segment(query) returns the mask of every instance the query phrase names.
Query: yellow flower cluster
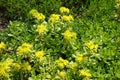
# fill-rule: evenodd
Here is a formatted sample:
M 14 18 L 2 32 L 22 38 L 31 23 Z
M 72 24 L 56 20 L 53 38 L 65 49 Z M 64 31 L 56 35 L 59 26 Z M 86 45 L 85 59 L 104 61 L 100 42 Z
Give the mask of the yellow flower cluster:
M 6 46 L 4 42 L 1 42 L 0 45 L 0 50 L 5 49 L 5 45 Z
M 48 21 L 52 23 L 53 24 L 60 21 L 60 16 L 57 14 L 51 14 L 51 15 Z
M 74 59 L 78 62 L 81 62 L 83 59 L 83 54 L 77 54 L 76 58 Z
M 73 21 L 74 19 L 72 15 L 64 15 L 62 17 L 61 15 L 61 20 L 64 21 L 68 22 L 66 21 L 70 22 L 68 21 Z M 69 9 L 65 7 L 61 7 L 60 9 L 60 13 L 68 13 L 69 14 L 70 10 Z
M 65 37 L 63 38 L 69 41 L 74 40 L 75 40 L 77 35 L 75 32 L 71 32 L 68 30 L 67 30 L 63 33 L 61 34 Z
M 60 7 L 60 13 L 69 13 L 70 11 L 68 8 L 64 7 Z
M 33 16 L 37 15 L 38 11 L 36 9 L 32 9 L 30 12 L 30 14 L 34 15 Z
M 26 71 L 26 70 L 30 71 L 31 70 L 31 66 L 28 62 L 24 62 L 21 67 L 21 69 Z
M 92 51 L 93 53 L 93 51 L 97 52 L 98 46 L 99 45 L 95 45 L 92 41 L 88 41 L 90 42 L 85 43 L 85 46 L 89 48 L 91 52 Z
M 80 74 L 83 76 L 87 77 L 91 77 L 91 72 L 90 74 L 89 70 L 82 69 L 81 71 L 80 69 Z
M 48 30 L 45 25 L 42 24 L 37 26 L 37 30 L 36 31 L 40 33 L 38 34 L 44 33 L 42 32 L 47 32 Z
M 30 14 L 33 14 L 31 15 L 39 21 L 41 20 L 44 21 L 45 20 L 45 16 L 41 13 L 39 13 L 36 9 L 32 9 L 30 12 Z
M 10 74 L 9 76 L 10 67 L 12 64 L 13 60 L 11 59 L 9 59 L 3 62 L 0 62 L 0 78 L 3 77 L 9 78 Z
M 35 56 L 41 60 L 45 59 L 44 58 L 44 53 L 45 55 L 44 51 L 37 51 L 35 54 Z
M 67 22 L 71 21 L 75 20 L 74 19 L 72 15 L 69 15 L 70 10 L 68 8 L 64 7 L 60 7 L 60 13 L 64 14 L 63 16 L 56 14 L 51 14 L 50 18 L 49 18 L 48 22 L 52 22 L 50 23 L 54 24 L 61 21 L 61 20 L 64 21 L 69 21 Z M 63 13 L 67 13 L 67 16 L 66 14 Z
M 31 51 L 31 47 L 33 46 L 28 43 L 23 43 L 22 45 L 17 48 L 17 52 L 20 54 L 26 53 Z
M 57 61 L 56 59 L 56 63 L 59 68 L 62 69 L 70 63 L 68 61 L 63 59 L 63 58 L 60 57 Z
M 64 71 L 62 71 L 57 74 L 62 78 L 64 78 L 66 76 L 66 72 Z
M 62 21 L 69 21 L 67 22 L 72 21 L 74 20 L 74 19 L 72 15 L 66 16 L 68 15 L 64 15 L 61 17 Z

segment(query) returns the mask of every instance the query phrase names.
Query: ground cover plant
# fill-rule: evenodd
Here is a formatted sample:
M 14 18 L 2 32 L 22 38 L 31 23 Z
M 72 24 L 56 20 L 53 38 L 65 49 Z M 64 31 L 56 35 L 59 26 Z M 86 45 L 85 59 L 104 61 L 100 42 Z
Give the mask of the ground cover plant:
M 76 19 L 71 13 L 72 13 L 69 8 L 63 7 L 61 7 L 57 10 L 60 12 L 51 14 L 49 17 L 40 12 L 36 9 L 31 9 L 28 13 L 28 21 L 24 22 L 16 20 L 17 21 L 11 21 L 8 26 L 8 28 L 1 32 L 0 33 L 0 80 L 119 80 L 120 78 L 120 29 L 119 16 L 117 12 L 118 11 L 119 13 L 119 6 L 120 2 L 118 1 L 116 2 L 112 0 L 108 2 L 103 0 L 98 1 L 96 0 L 92 0 L 94 1 L 90 1 L 90 5 L 89 8 L 84 10 L 81 19 L 79 15 Z M 94 3 L 99 3 L 97 4 Z M 95 8 L 98 7 L 97 9 Z

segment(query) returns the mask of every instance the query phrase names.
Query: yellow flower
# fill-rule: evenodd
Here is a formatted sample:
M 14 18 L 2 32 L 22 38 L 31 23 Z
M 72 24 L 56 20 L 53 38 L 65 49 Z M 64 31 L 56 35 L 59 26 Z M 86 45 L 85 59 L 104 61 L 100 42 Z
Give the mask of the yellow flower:
M 60 13 L 69 13 L 70 11 L 68 8 L 64 7 L 60 7 Z
M 12 64 L 13 60 L 11 59 L 9 59 L 3 62 L 0 62 L 0 78 L 3 77 L 9 78 L 9 75 L 10 67 Z
M 59 60 L 61 62 L 66 66 L 67 66 L 69 62 L 66 60 L 60 57 Z
M 27 43 L 23 43 L 22 46 L 23 47 L 31 47 L 31 45 Z
M 58 63 L 57 66 L 61 69 L 62 69 L 66 66 L 62 63 Z
M 31 66 L 28 62 L 24 62 L 22 65 L 22 69 L 21 67 L 22 70 L 26 70 L 30 71 L 31 70 Z
M 69 15 L 69 20 L 71 21 L 75 20 L 74 19 L 72 15 Z
M 67 66 L 69 62 L 66 60 L 64 60 L 63 63 L 66 67 Z
M 60 16 L 57 14 L 51 14 L 51 15 L 48 21 L 52 23 L 53 24 L 60 21 Z
M 12 64 L 13 60 L 11 59 L 9 59 L 3 63 L 4 68 L 7 69 L 8 69 L 11 64 Z
M 27 47 L 23 48 L 20 46 L 19 45 L 18 49 L 17 49 L 20 54 L 26 53 L 31 51 L 30 48 Z
M 67 30 L 63 33 L 61 34 L 65 37 L 63 38 L 69 41 L 74 40 L 76 39 L 76 35 L 78 35 L 74 32 L 70 32 L 69 30 Z
M 42 24 L 37 26 L 37 30 L 36 31 L 40 33 L 38 34 L 44 33 L 42 32 L 47 32 L 48 30 L 45 25 Z
M 41 13 L 39 13 L 36 9 L 32 9 L 30 12 L 30 14 L 33 14 L 31 15 L 39 21 L 42 20 L 45 20 L 45 16 Z
M 56 59 L 56 63 L 59 68 L 62 69 L 70 63 L 68 61 L 63 59 L 60 57 L 57 61 Z
M 66 16 L 68 15 L 64 15 L 61 17 L 62 21 L 73 21 L 74 19 L 72 15 Z
M 30 47 L 31 49 L 32 46 L 31 45 L 27 43 L 23 43 L 22 45 L 17 48 L 17 52 L 21 54 L 26 53 L 31 51 Z
M 5 45 L 6 46 L 4 42 L 1 42 L 0 45 L 0 50 L 3 49 L 5 49 Z
M 45 20 L 45 16 L 41 13 L 39 13 L 35 15 L 35 19 L 36 17 L 38 21 L 43 20 Z
M 64 78 L 66 76 L 66 72 L 64 71 L 62 71 L 57 74 L 62 78 Z
M 91 75 L 89 71 L 89 70 L 82 69 L 81 71 L 80 69 L 80 74 L 83 76 L 87 77 L 91 77 Z
M 76 61 L 81 62 L 83 59 L 83 54 L 77 54 L 76 59 L 75 57 Z
M 34 16 L 39 12 L 35 9 L 32 9 L 29 13 L 33 15 Z
M 93 51 L 97 52 L 98 46 L 99 45 L 95 45 L 92 41 L 88 41 L 90 42 L 85 43 L 85 46 L 89 48 L 91 52 L 92 51 L 93 53 Z
M 2 79 L 4 77 L 9 78 L 9 76 L 10 76 L 8 72 L 1 68 L 0 69 L 0 79 Z
M 44 51 L 37 51 L 35 54 L 35 56 L 41 60 L 45 59 L 44 58 L 44 53 L 45 55 Z

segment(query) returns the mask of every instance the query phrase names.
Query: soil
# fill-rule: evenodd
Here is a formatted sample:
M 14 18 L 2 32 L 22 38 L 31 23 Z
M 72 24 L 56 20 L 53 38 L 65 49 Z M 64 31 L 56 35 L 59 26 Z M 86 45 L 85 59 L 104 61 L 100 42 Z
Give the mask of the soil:
M 1 7 L 0 8 L 0 33 L 3 29 L 7 28 L 8 22 L 9 24 L 9 19 L 6 17 L 5 16 L 4 11 L 5 13 L 5 9 Z

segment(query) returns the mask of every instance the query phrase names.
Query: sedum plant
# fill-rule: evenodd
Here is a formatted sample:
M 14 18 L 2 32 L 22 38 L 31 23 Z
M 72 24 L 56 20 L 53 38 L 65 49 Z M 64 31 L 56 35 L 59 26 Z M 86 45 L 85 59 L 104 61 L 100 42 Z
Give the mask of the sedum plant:
M 60 10 L 61 11 L 60 14 L 56 14 L 56 13 L 51 15 L 48 20 L 45 19 L 45 15 L 41 13 L 34 9 L 33 8 L 30 12 L 30 17 L 33 22 L 27 22 L 14 21 L 10 22 L 10 23 L 7 29 L 2 32 L 1 31 L 0 38 L 0 72 L 0 79 L 3 80 L 9 80 L 7 79 L 14 80 L 68 80 L 101 80 L 101 79 L 105 80 L 120 79 L 119 75 L 120 75 L 119 71 L 120 69 L 119 67 L 120 63 L 119 55 L 120 45 L 119 47 L 120 41 L 119 33 L 120 35 L 119 29 L 120 31 L 119 23 L 115 21 L 111 21 L 110 22 L 108 18 L 106 18 L 102 21 L 92 20 L 88 18 L 84 18 L 78 19 L 73 18 L 69 9 L 65 7 L 61 7 Z M 65 16 L 64 18 L 62 17 Z

